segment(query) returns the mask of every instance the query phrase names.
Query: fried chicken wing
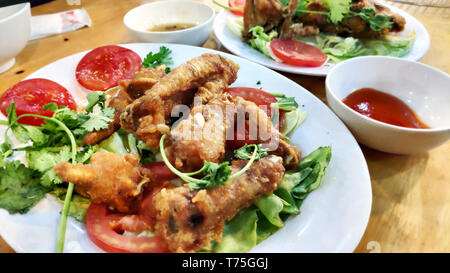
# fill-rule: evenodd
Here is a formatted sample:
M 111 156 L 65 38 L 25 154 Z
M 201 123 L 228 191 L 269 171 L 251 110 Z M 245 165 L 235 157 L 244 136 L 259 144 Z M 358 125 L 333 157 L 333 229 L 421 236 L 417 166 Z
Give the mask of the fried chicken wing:
M 132 154 L 128 154 L 123 157 L 115 153 L 95 152 L 92 156 L 89 164 L 71 164 L 67 162 L 61 162 L 54 166 L 54 170 L 63 181 L 71 182 L 75 184 L 75 191 L 82 195 L 90 198 L 93 202 L 106 204 L 112 209 L 122 212 L 134 212 L 142 196 L 143 185 L 150 180 L 142 174 L 145 172 L 140 168 L 138 155 Z
M 209 190 L 190 191 L 187 187 L 180 187 L 169 189 L 163 189 L 153 197 L 153 214 L 155 221 L 154 229 L 155 233 L 165 239 L 171 251 L 178 252 L 197 252 L 201 247 L 209 245 L 210 239 L 220 242 L 225 221 L 230 220 L 241 210 L 253 204 L 260 196 L 271 194 L 280 184 L 285 171 L 280 157 L 274 156 L 269 156 L 255 162 L 244 174 L 230 181 L 225 185 Z M 232 163 L 232 173 L 236 173 L 246 165 L 247 161 L 237 160 Z
M 119 81 L 119 88 L 112 96 L 106 105 L 115 109 L 114 116 L 114 121 L 109 124 L 108 128 L 98 131 L 88 132 L 83 139 L 83 143 L 89 145 L 93 145 L 110 136 L 120 128 L 120 116 L 124 111 L 127 105 L 129 105 L 134 100 L 142 96 L 146 90 L 151 89 L 161 78 L 165 76 L 165 66 L 163 65 L 156 68 L 143 68 L 134 75 L 133 79 L 130 79 Z
M 209 82 L 219 82 L 222 84 L 230 84 L 235 81 L 237 74 L 238 66 L 231 61 L 215 54 L 204 54 L 175 68 L 150 89 L 146 91 L 144 95 L 126 107 L 126 111 L 122 114 L 120 119 L 121 125 L 127 132 L 132 133 L 139 139 L 143 140 L 150 148 L 157 148 L 162 132 L 166 132 L 170 123 L 170 117 L 173 107 L 179 104 L 190 105 L 193 99 L 193 94 L 198 90 L 196 89 L 203 86 Z
M 235 105 L 234 100 L 231 96 L 223 94 L 208 102 L 206 105 L 199 105 L 193 107 L 189 116 L 173 126 L 170 135 L 171 144 L 168 149 L 167 153 L 176 167 L 184 171 L 194 171 L 202 167 L 205 160 L 216 163 L 223 159 L 225 153 L 226 129 L 231 126 L 232 117 L 226 117 L 226 107 Z
M 283 138 L 278 129 L 274 127 L 270 117 L 266 114 L 267 113 L 254 103 L 246 100 L 241 97 L 236 97 L 237 112 L 245 112 L 248 117 L 249 131 L 250 139 L 255 140 L 265 148 L 272 152 L 271 153 L 282 157 L 284 166 L 290 169 L 295 167 L 298 163 L 301 157 L 301 150 L 294 145 L 287 143 Z
M 246 0 L 244 7 L 244 23 L 243 36 L 244 40 L 252 38 L 251 32 L 249 30 L 256 26 L 263 26 L 265 32 L 269 32 L 272 30 L 277 30 L 280 35 L 280 38 L 292 38 L 300 31 L 301 25 L 292 26 L 292 19 L 299 0 L 293 0 L 285 7 L 279 0 Z

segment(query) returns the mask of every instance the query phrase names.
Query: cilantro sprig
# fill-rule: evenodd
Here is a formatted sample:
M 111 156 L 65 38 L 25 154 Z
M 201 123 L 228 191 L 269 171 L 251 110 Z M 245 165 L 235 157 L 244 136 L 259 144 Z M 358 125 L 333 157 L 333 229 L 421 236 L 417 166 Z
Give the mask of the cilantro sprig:
M 154 54 L 152 53 L 154 52 L 149 52 L 144 59 L 141 65 L 145 68 L 154 68 L 162 64 L 169 65 L 173 64 L 173 59 L 169 56 L 172 52 L 170 49 L 164 46 L 161 46 L 159 52 Z M 167 70 L 166 68 L 166 74 L 171 69 Z
M 231 170 L 228 162 L 216 163 L 204 161 L 204 166 L 197 171 L 189 173 L 183 173 L 174 167 L 167 158 L 164 148 L 164 140 L 168 134 L 164 134 L 160 140 L 160 149 L 162 160 L 170 170 L 184 181 L 187 182 L 190 190 L 205 189 L 211 189 L 223 185 L 228 181 L 237 178 L 248 170 L 255 160 L 259 159 L 267 155 L 267 151 L 261 149 L 261 145 L 247 145 L 240 149 L 242 151 L 236 151 L 235 156 L 244 159 L 244 158 L 249 160 L 247 164 L 239 171 L 231 176 Z M 191 176 L 203 174 L 203 178 L 199 179 Z M 248 158 L 250 147 L 254 149 L 252 155 Z

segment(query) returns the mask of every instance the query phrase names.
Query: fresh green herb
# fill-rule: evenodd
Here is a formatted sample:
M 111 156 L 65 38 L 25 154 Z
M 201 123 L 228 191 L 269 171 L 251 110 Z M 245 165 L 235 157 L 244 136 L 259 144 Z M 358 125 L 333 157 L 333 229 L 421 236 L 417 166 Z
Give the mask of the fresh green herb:
M 322 2 L 326 5 L 329 10 L 329 14 L 328 16 L 329 20 L 335 24 L 337 24 L 342 21 L 342 20 L 346 14 L 348 14 L 350 9 L 350 5 L 352 0 L 322 0 Z
M 234 158 L 238 159 L 249 160 L 252 158 L 253 154 L 255 151 L 254 145 L 250 145 L 246 144 L 244 146 L 234 151 Z M 257 146 L 255 160 L 258 160 L 268 155 L 268 149 L 266 149 L 262 148 L 262 144 L 257 144 Z
M 165 70 L 166 75 L 167 74 L 171 72 L 171 68 L 170 67 L 166 67 Z
M 147 54 L 142 63 L 143 68 L 154 68 L 162 64 L 169 65 L 173 64 L 173 60 L 169 55 L 173 52 L 165 46 L 161 46 L 159 52 L 155 54 L 151 52 Z
M 209 189 L 224 185 L 227 181 L 232 180 L 238 177 L 247 171 L 256 159 L 258 155 L 258 145 L 250 145 L 254 149 L 253 153 L 246 166 L 239 171 L 233 175 L 231 175 L 231 170 L 228 162 L 224 162 L 219 164 L 205 161 L 203 167 L 197 171 L 189 173 L 183 173 L 176 169 L 169 161 L 165 153 L 164 146 L 164 140 L 167 135 L 165 133 L 160 140 L 160 148 L 161 156 L 163 161 L 172 172 L 178 176 L 183 180 L 188 183 L 190 190 L 201 189 Z M 192 176 L 202 174 L 205 176 L 201 179 L 193 178 Z M 261 156 L 261 151 L 259 153 Z
M 90 114 L 88 120 L 86 120 L 83 124 L 79 127 L 83 129 L 87 132 L 97 131 L 108 128 L 110 121 L 111 123 L 114 119 L 114 115 L 115 109 L 111 107 L 109 107 L 94 113 Z
M 305 13 L 314 14 L 319 14 L 326 15 L 329 21 L 335 24 L 337 24 L 342 21 L 345 16 L 349 12 L 350 8 L 351 0 L 321 0 L 322 3 L 328 8 L 329 12 L 322 11 L 308 10 L 307 7 L 310 2 L 314 2 L 311 0 L 300 0 L 295 11 L 296 15 L 300 16 Z M 281 2 L 286 2 L 285 6 L 291 1 L 285 0 Z
M 360 17 L 367 22 L 372 30 L 376 31 L 380 31 L 387 28 L 391 28 L 393 24 L 393 23 L 390 16 L 386 15 L 379 14 L 377 15 L 374 7 L 364 7 L 361 11 L 357 13 L 355 12 L 348 13 L 352 16 L 358 16 Z
M 256 85 L 257 83 L 257 85 L 261 85 L 261 81 L 257 81 Z
M 33 206 L 44 197 L 46 193 L 50 191 L 50 188 L 45 187 L 40 184 L 39 173 L 29 168 L 28 168 L 19 161 L 6 161 L 2 163 L 5 165 L 0 170 L 0 207 L 6 209 L 10 214 L 19 213 L 24 214 Z
M 286 97 L 282 98 L 276 102 L 271 104 L 271 107 L 276 107 L 282 110 L 288 111 L 292 111 L 298 108 L 298 104 L 295 100 L 295 97 L 291 97 L 285 98 Z
M 70 142 L 71 148 L 71 162 L 76 162 L 77 146 L 75 137 L 71 130 L 61 120 L 57 118 L 57 115 L 66 111 L 64 108 L 57 109 L 53 116 L 49 117 L 35 114 L 24 114 L 18 117 L 15 110 L 15 104 L 14 102 L 7 108 L 8 118 L 7 125 L 13 132 L 16 137 L 19 136 L 18 140 L 32 140 L 34 145 L 40 146 L 44 143 L 44 135 L 42 131 L 45 128 L 21 125 L 17 122 L 24 117 L 35 117 L 44 119 L 47 124 L 53 124 L 53 128 L 55 131 L 64 132 L 67 136 Z M 62 252 L 64 244 L 65 235 L 67 219 L 74 186 L 72 183 L 69 183 L 62 213 L 57 243 L 57 252 Z M 54 178 L 49 175 L 48 180 Z M 55 108 L 52 104 L 50 107 Z
M 61 180 L 53 169 L 56 164 L 62 162 L 66 162 L 70 160 L 71 155 L 69 146 L 64 146 L 58 151 L 54 151 L 50 148 L 46 148 L 38 150 L 26 152 L 26 157 L 29 167 L 30 168 L 37 171 L 41 173 L 41 184 L 46 187 L 51 187 L 56 184 L 60 184 L 64 181 Z

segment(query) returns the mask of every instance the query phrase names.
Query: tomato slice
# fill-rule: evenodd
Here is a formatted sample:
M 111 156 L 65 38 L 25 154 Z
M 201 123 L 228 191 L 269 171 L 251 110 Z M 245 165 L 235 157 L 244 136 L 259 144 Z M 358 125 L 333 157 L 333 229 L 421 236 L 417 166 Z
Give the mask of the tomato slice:
M 78 64 L 76 70 L 76 77 L 78 82 L 84 87 L 91 90 L 99 90 L 104 91 L 117 85 L 120 80 L 131 78 L 133 77 L 134 73 L 140 69 L 142 61 L 139 55 L 129 49 L 114 45 L 109 45 L 96 48 L 85 55 Z
M 54 113 L 50 110 L 43 110 L 42 107 L 50 103 L 55 103 L 60 106 L 67 106 L 74 111 L 77 107 L 76 103 L 74 99 L 67 89 L 55 82 L 47 79 L 38 78 L 21 81 L 6 91 L 0 98 L 0 110 L 5 116 L 7 115 L 6 110 L 14 100 L 16 109 L 17 116 L 24 114 L 35 114 L 47 116 L 51 117 Z M 19 120 L 20 123 L 37 126 L 41 125 L 44 121 L 40 118 L 30 117 L 24 117 Z
M 274 55 L 286 63 L 291 64 L 296 66 L 311 67 L 318 67 L 324 64 L 327 60 L 328 56 L 318 48 L 303 42 L 295 40 L 289 39 L 273 39 L 270 44 L 271 49 Z
M 239 96 L 246 100 L 254 102 L 256 105 L 260 106 L 261 109 L 265 111 L 268 116 L 271 117 L 273 113 L 273 111 L 270 105 L 273 103 L 278 102 L 276 98 L 270 94 L 260 89 L 245 87 L 232 87 L 223 91 L 228 93 L 234 97 Z M 226 144 L 228 148 L 233 149 L 237 149 L 247 144 L 256 144 L 257 141 L 250 138 L 249 133 L 249 128 L 248 123 L 245 123 L 244 127 L 245 129 L 245 133 L 240 130 L 235 130 L 234 140 L 227 140 Z M 279 128 L 283 127 L 284 119 L 284 111 L 281 110 L 279 114 Z M 241 128 L 238 124 L 236 128 Z
M 119 221 L 126 216 L 128 221 L 134 219 L 126 215 L 115 213 L 109 213 L 106 205 L 91 203 L 87 211 L 86 218 L 86 226 L 88 235 L 93 242 L 99 247 L 107 252 L 122 253 L 161 253 L 168 252 L 167 246 L 164 240 L 157 236 L 150 237 L 146 236 L 125 236 L 120 234 L 113 229 L 112 223 L 120 222 Z
M 229 0 L 228 3 L 229 7 L 234 8 L 241 8 L 243 10 L 245 5 L 246 0 Z M 232 10 L 230 11 L 236 15 L 238 15 L 242 16 L 243 15 L 243 11 L 241 11 Z
M 171 171 L 164 162 L 152 162 L 154 163 L 150 163 L 143 165 L 143 167 L 149 169 L 155 177 L 157 180 L 164 181 L 171 180 L 177 178 L 178 176 Z

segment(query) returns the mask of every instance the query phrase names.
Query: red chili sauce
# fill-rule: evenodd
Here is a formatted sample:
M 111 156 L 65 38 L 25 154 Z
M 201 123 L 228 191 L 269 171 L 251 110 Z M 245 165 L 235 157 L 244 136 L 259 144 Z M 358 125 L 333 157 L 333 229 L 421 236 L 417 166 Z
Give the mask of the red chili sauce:
M 363 115 L 379 121 L 393 125 L 404 127 L 412 128 L 429 129 L 430 127 L 421 121 L 411 109 L 410 107 L 401 100 L 389 94 L 370 88 L 361 88 L 348 95 L 343 101 L 345 104 L 354 110 Z

